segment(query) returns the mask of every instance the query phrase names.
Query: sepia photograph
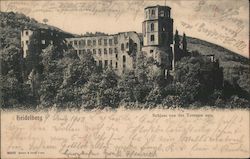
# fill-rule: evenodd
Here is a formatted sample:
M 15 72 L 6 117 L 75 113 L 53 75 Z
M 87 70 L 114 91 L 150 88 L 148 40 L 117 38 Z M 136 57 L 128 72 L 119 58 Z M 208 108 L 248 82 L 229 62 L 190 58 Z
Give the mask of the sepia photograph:
M 0 0 L 0 65 L 1 75 L 0 92 L 1 114 L 1 158 L 186 158 L 250 158 L 250 111 L 249 18 L 249 0 L 243 0 L 85 0 Z

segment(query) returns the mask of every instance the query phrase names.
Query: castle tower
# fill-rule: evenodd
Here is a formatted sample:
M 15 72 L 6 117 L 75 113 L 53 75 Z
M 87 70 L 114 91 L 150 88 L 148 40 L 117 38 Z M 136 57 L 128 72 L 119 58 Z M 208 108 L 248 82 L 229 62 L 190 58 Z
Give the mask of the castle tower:
M 172 54 L 172 50 L 170 45 L 173 44 L 173 20 L 171 17 L 171 8 L 167 6 L 162 6 L 156 5 L 158 6 L 152 6 L 145 8 L 144 12 L 145 16 L 144 18 L 145 18 L 142 25 L 143 35 L 143 46 L 142 51 L 144 51 L 148 57 L 153 57 L 154 60 L 157 61 L 158 65 L 162 68 L 167 69 L 171 68 Z

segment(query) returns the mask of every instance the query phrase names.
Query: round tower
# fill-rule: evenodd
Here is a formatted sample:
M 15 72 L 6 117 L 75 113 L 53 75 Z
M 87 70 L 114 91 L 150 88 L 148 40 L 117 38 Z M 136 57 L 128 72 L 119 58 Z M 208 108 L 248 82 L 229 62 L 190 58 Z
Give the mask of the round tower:
M 163 68 L 167 69 L 171 67 L 172 57 L 172 53 L 171 44 L 173 44 L 173 20 L 171 17 L 171 8 L 167 6 L 162 6 L 156 5 L 158 6 L 154 6 L 146 7 L 144 11 L 144 16 L 145 14 L 144 20 L 142 25 L 143 35 L 143 46 L 142 50 L 146 53 L 148 57 L 153 57 L 154 60 L 157 61 L 158 66 L 160 66 Z

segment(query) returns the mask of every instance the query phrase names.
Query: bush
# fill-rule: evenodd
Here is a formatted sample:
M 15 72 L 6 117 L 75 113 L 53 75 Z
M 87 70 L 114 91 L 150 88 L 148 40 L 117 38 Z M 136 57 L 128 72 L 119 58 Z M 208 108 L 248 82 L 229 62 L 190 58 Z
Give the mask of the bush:
M 183 106 L 183 102 L 181 98 L 179 97 L 181 96 L 169 95 L 162 100 L 162 105 L 166 108 L 172 107 L 176 107 Z

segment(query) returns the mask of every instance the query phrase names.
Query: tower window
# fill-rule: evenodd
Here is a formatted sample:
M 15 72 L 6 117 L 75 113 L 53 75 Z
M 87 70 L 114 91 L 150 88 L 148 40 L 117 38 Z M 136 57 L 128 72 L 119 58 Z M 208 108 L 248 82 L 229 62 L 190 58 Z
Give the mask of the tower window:
M 154 41 L 155 39 L 154 40 L 154 35 L 151 35 L 150 37 L 150 41 Z
M 163 17 L 165 16 L 165 14 L 163 10 L 160 12 L 160 16 Z
M 153 30 L 154 32 L 154 23 L 151 23 L 150 27 L 152 32 Z
M 122 42 L 121 46 L 121 50 L 124 50 L 124 44 Z
M 116 65 L 115 68 L 118 68 L 118 63 L 116 61 Z
M 166 14 L 167 17 L 170 18 L 170 13 L 169 10 Z
M 26 33 L 27 37 L 29 34 L 29 32 L 27 30 Z
M 152 10 L 151 13 L 152 16 L 155 16 L 155 10 Z

